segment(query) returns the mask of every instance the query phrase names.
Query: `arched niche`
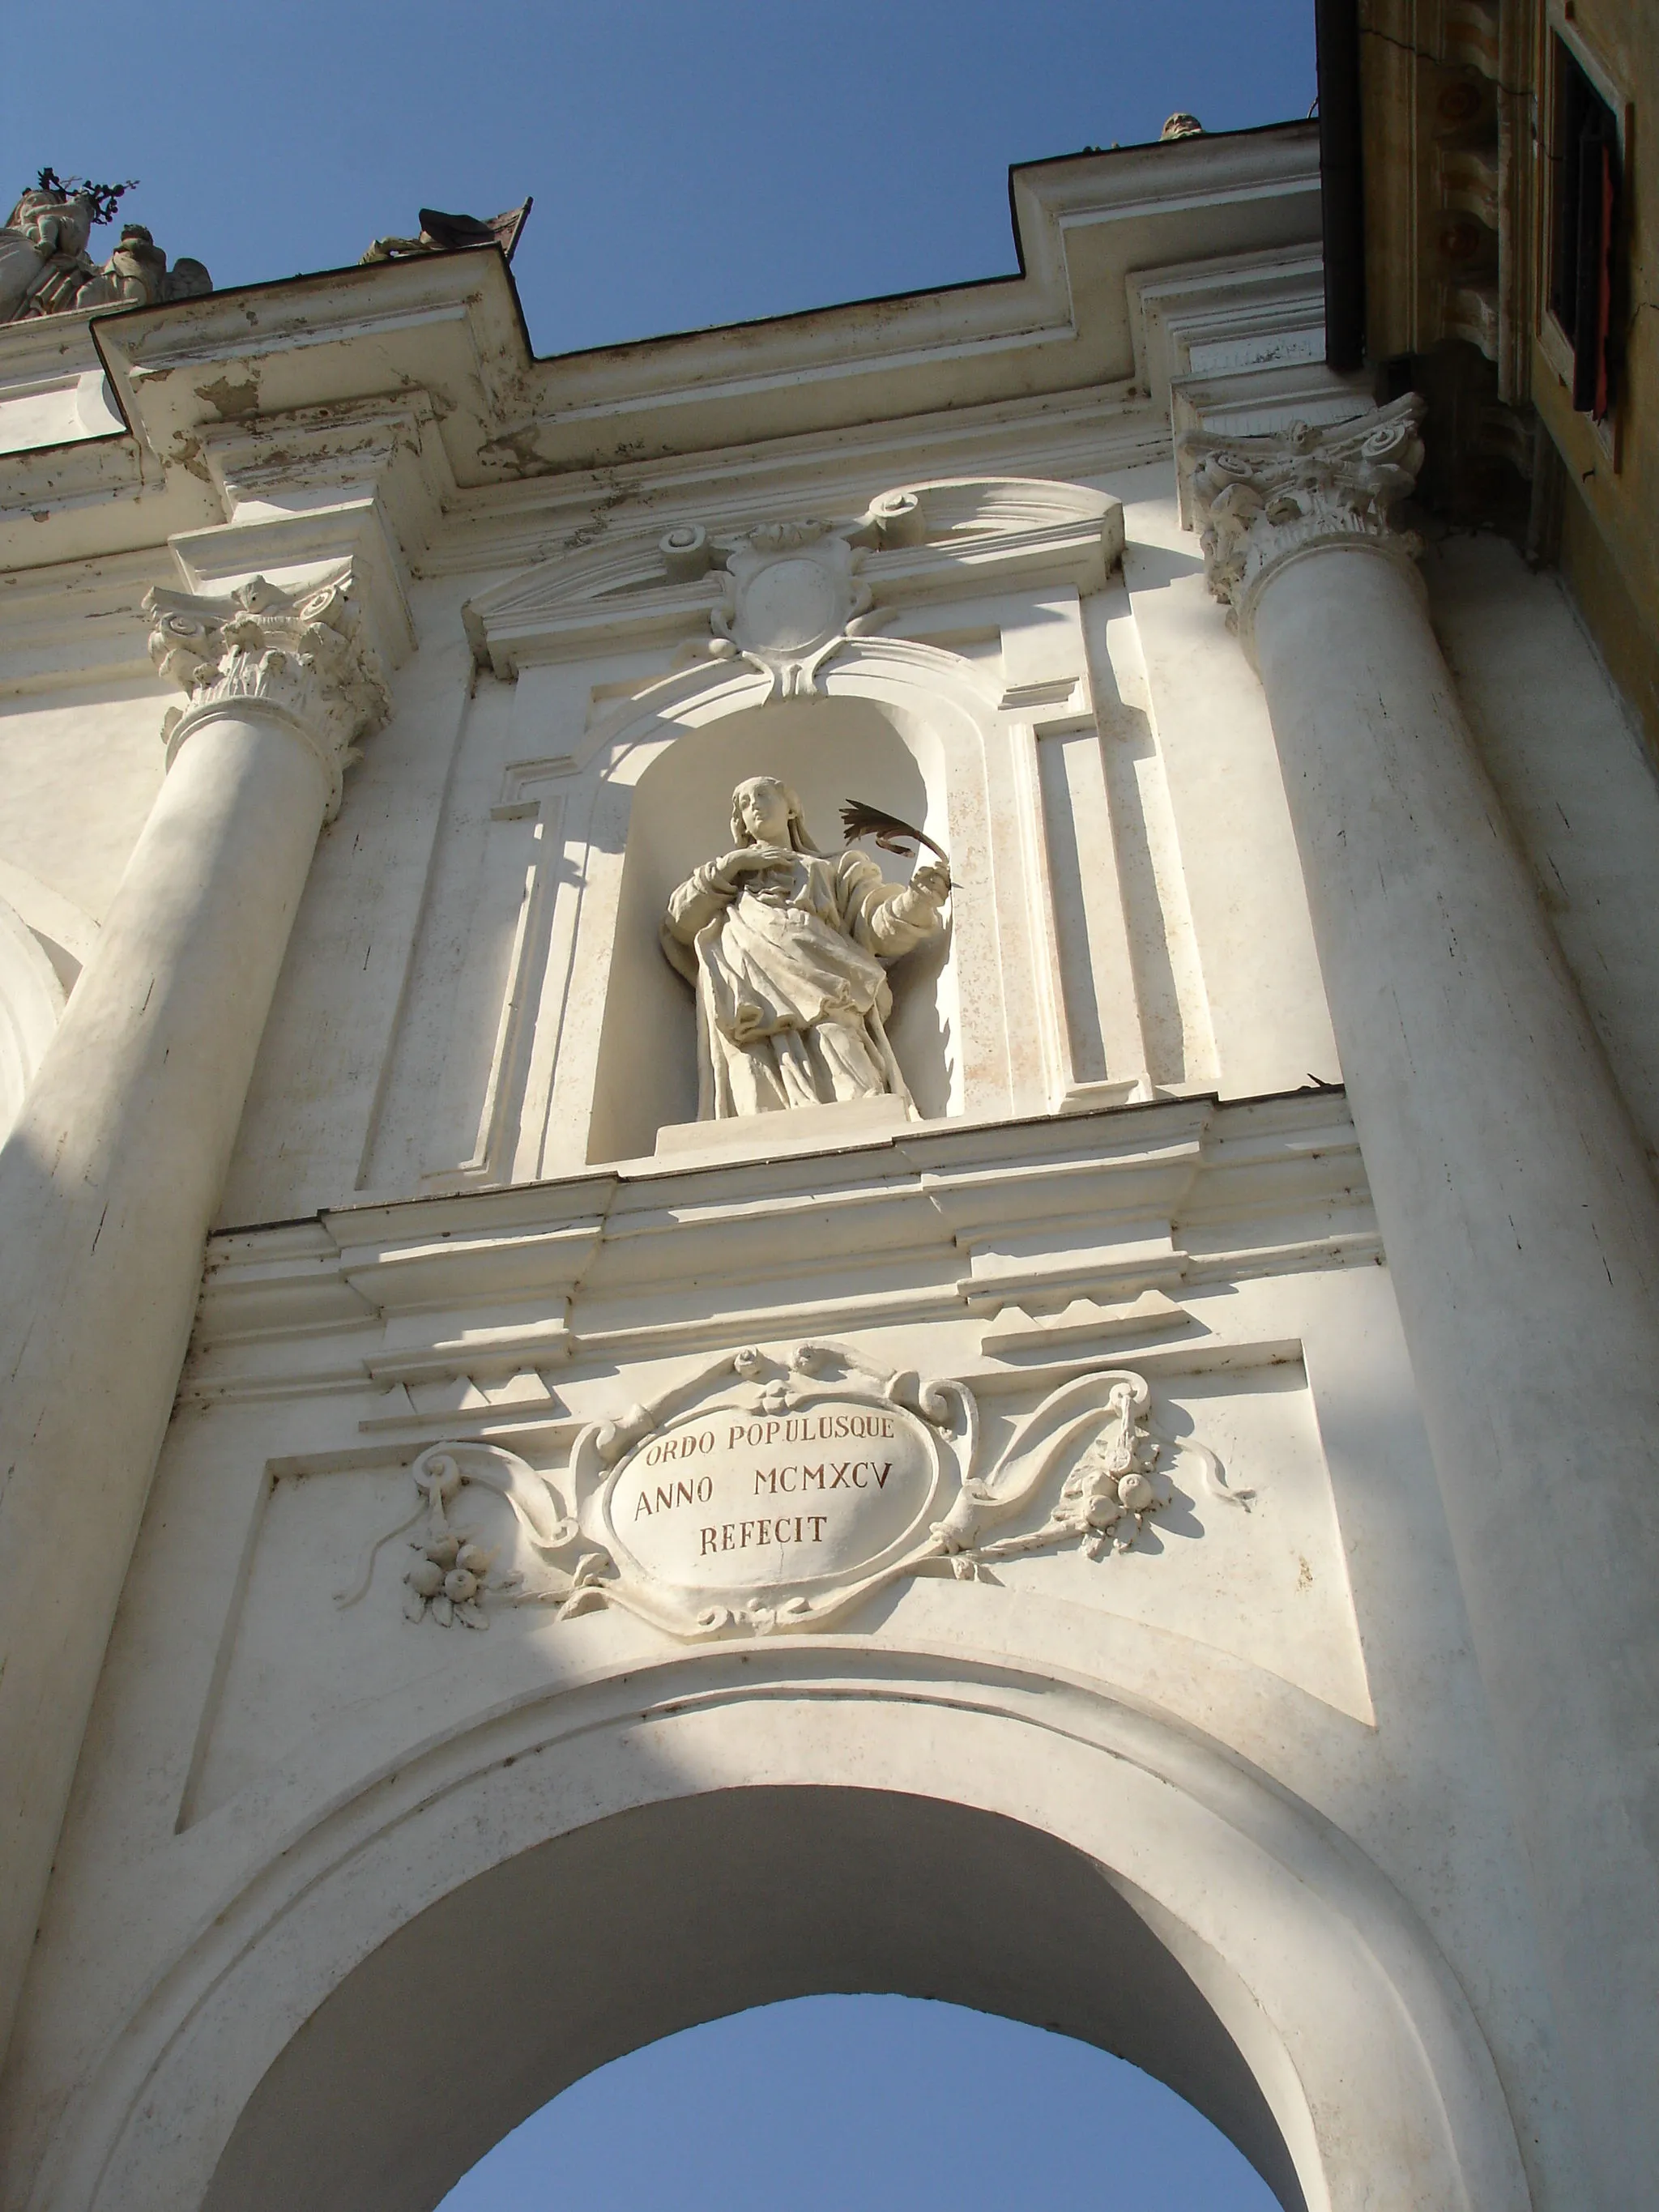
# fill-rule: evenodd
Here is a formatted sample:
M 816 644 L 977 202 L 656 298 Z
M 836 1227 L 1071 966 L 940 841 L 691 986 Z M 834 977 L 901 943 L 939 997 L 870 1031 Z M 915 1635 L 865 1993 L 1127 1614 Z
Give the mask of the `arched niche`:
M 730 801 L 733 787 L 748 775 L 775 775 L 800 795 L 813 842 L 831 854 L 842 844 L 839 808 L 849 797 L 866 800 L 917 824 L 942 824 L 946 812 L 944 766 L 939 740 L 924 719 L 855 695 L 814 700 L 791 699 L 750 708 L 695 731 L 657 752 L 635 786 L 596 1078 L 590 1158 L 614 1159 L 651 1152 L 660 1126 L 695 1121 L 698 1109 L 692 990 L 664 958 L 656 933 L 669 893 L 698 866 L 731 848 Z M 948 935 L 936 945 L 918 948 L 889 971 L 895 1006 L 888 1033 L 921 1115 L 932 1119 L 961 1109 L 955 979 Z M 908 863 L 866 844 L 890 880 L 905 880 Z
M 0 1142 L 9 1133 L 18 1117 L 29 1082 L 53 1034 L 64 1006 L 64 992 L 52 962 L 39 941 L 11 906 L 0 900 Z
M 1190 2099 L 1258 2165 L 1290 2211 L 1526 2212 L 1529 2199 L 1502 2088 L 1468 2002 L 1422 1926 L 1354 1841 L 1236 1755 L 1102 1694 L 997 1663 L 885 1651 L 875 1668 L 841 1643 L 678 1660 L 502 1709 L 460 1737 L 444 1733 L 341 1788 L 299 1775 L 272 1801 L 234 1804 L 193 1831 L 204 1851 L 238 1841 L 240 1871 L 201 1884 L 196 1936 L 112 2044 L 64 2119 L 35 2202 L 72 2212 L 426 2212 L 495 2140 L 579 2075 L 664 2033 L 782 1996 L 865 1990 L 944 1997 L 1069 2032 L 1122 2054 Z
M 668 891 L 701 862 L 730 849 L 730 795 L 743 775 L 778 774 L 800 791 L 812 835 L 830 850 L 841 842 L 841 802 L 860 798 L 918 823 L 949 849 L 957 888 L 945 941 L 896 964 L 894 1045 L 922 1115 L 1018 1111 L 1014 1064 L 1036 1064 L 1036 998 L 1026 921 L 1031 892 L 1008 736 L 986 680 L 958 655 L 901 639 L 860 638 L 842 647 L 809 699 L 772 700 L 768 677 L 726 663 L 674 678 L 624 711 L 592 744 L 596 775 L 586 826 L 567 830 L 562 868 L 577 890 L 577 917 L 556 988 L 566 990 L 537 1172 L 645 1155 L 665 1124 L 683 1124 L 696 1115 L 696 1047 L 690 990 L 664 958 L 657 932 Z M 906 874 L 910 864 L 874 851 L 890 875 Z M 757 1117 L 757 1152 L 763 1148 L 765 1117 Z

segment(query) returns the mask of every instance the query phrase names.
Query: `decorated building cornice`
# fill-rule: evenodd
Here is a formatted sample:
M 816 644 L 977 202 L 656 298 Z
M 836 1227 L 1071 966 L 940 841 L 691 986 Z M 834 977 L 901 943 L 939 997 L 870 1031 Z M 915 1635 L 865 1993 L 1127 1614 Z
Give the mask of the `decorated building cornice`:
M 188 694 L 188 706 L 169 710 L 162 731 L 169 767 L 190 735 L 213 714 L 253 708 L 284 719 L 314 751 L 330 782 L 326 819 L 334 819 L 342 799 L 343 771 L 357 756 L 357 742 L 385 721 L 391 705 L 378 654 L 364 638 L 349 572 L 291 593 L 257 575 L 222 599 L 155 587 L 144 596 L 150 657 L 161 674 Z
M 729 331 L 696 331 L 545 359 L 532 354 L 506 262 L 495 252 L 427 252 L 101 315 L 82 310 L 58 317 L 50 352 L 34 325 L 0 325 L 0 550 L 15 564 L 37 567 L 149 545 L 228 520 L 216 445 L 417 392 L 432 394 L 434 421 L 421 441 L 438 505 L 465 520 L 485 494 L 490 526 L 575 497 L 580 509 L 557 534 L 532 527 L 526 556 L 607 525 L 619 486 L 639 482 L 660 507 L 653 467 L 754 448 L 787 469 L 793 440 L 850 453 L 875 418 L 934 422 L 940 475 L 1030 465 L 1026 432 L 1003 444 L 1001 425 L 1013 415 L 1074 426 L 1086 393 L 1087 434 L 1066 434 L 1067 470 L 1141 465 L 1166 436 L 1167 394 L 1148 360 L 1132 276 L 1184 264 L 1213 209 L 1231 258 L 1316 252 L 1321 228 L 1317 129 L 1303 124 L 1082 155 L 1018 168 L 1011 183 L 1022 274 L 1007 278 L 749 325 L 736 350 Z M 687 508 L 718 504 L 726 472 L 699 468 L 713 496 L 688 493 Z M 890 459 L 872 447 L 854 489 L 883 481 Z M 1279 301 L 1267 320 L 1305 322 L 1304 309 Z M 796 512 L 826 512 L 816 481 Z M 289 447 L 286 428 L 271 434 L 271 456 Z M 516 486 L 525 506 L 495 502 Z
M 1334 427 L 1293 423 L 1281 433 L 1217 444 L 1202 439 L 1184 441 L 1182 456 L 1193 465 L 1192 498 L 1211 591 L 1224 605 L 1248 648 L 1255 605 L 1267 579 L 1289 561 L 1324 548 L 1360 543 L 1410 564 L 1421 547 L 1414 533 L 1395 528 L 1392 510 L 1413 490 L 1425 456 L 1419 432 L 1425 403 L 1410 392 L 1382 409 Z

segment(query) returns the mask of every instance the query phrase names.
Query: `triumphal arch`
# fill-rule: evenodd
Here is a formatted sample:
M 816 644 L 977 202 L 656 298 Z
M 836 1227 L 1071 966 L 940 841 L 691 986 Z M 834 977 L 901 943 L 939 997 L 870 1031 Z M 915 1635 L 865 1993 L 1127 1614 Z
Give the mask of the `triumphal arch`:
M 494 238 L 401 241 L 357 269 L 228 292 L 164 286 L 29 308 L 58 203 L 15 219 L 26 286 L 0 335 L 3 1092 L 0 1986 L 4 2212 L 419 2212 L 506 2130 L 577 2075 L 653 2037 L 740 2007 L 808 1991 L 899 1990 L 1050 2024 L 1127 2055 L 1191 2099 L 1305 2212 L 1558 2212 L 1650 2202 L 1659 1887 L 1651 1850 L 1656 1029 L 1631 916 L 1659 807 L 1617 700 L 1558 587 L 1501 538 L 1423 531 L 1424 403 L 1326 365 L 1317 130 L 1298 126 L 1069 157 L 1015 173 L 1024 274 L 1006 282 L 538 361 Z

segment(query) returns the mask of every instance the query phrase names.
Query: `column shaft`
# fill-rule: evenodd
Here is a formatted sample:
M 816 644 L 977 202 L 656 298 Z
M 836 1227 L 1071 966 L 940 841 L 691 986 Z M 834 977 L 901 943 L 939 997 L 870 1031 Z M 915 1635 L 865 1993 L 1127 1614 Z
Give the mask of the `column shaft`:
M 376 656 L 363 641 L 347 574 L 292 594 L 255 577 L 225 600 L 156 590 L 149 596 L 152 659 L 192 702 L 170 721 L 169 774 L 131 858 L 100 934 L 0 1157 L 0 1245 L 12 1262 L 0 1291 L 0 2054 L 10 2032 L 87 1721 L 192 1325 L 205 1238 L 218 1204 L 261 1036 L 322 820 L 337 807 L 354 740 L 383 720 L 388 703 Z
M 287 720 L 257 708 L 211 710 L 182 748 L 132 854 L 94 956 L 77 984 L 0 1159 L 0 1249 L 28 1261 L 9 1272 L 0 1315 L 5 1392 L 0 1401 L 0 2002 L 9 2023 L 27 1958 L 88 1714 L 191 1326 L 205 1237 L 220 1193 L 270 1002 L 330 792 L 322 759 Z
M 1601 2207 L 1614 2212 L 1645 2200 L 1659 2166 L 1659 1200 L 1626 1110 L 1472 740 L 1412 574 L 1396 546 L 1354 537 L 1267 567 L 1246 610 L 1282 761 L 1335 1031 L 1444 1497 L 1451 1534 L 1533 1893 L 1561 2037 Z

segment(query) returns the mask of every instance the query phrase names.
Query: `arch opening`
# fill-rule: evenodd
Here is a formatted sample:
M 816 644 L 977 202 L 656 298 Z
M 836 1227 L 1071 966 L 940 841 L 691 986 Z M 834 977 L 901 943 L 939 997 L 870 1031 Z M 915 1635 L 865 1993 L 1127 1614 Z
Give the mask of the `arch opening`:
M 220 2158 L 204 2212 L 283 2212 L 301 2200 L 314 2212 L 428 2212 L 488 2149 L 566 2087 L 609 2061 L 702 2022 L 801 1996 L 874 1993 L 930 1997 L 1054 2031 L 1120 2056 L 1172 2088 L 1236 2143 L 1289 2212 L 1307 2212 L 1291 2154 L 1250 2068 L 1203 1994 L 1098 1863 L 1048 1832 L 975 1807 L 875 1789 L 790 1785 L 718 1790 L 615 1814 L 517 1854 L 456 1888 L 398 1929 L 345 1978 L 286 2045 L 248 2100 Z
M 684 2212 L 774 2212 L 781 2181 L 794 2212 L 844 2212 L 847 2206 L 988 2212 L 1029 2202 L 1071 2212 L 1273 2212 L 1273 2194 L 1237 2150 L 1191 2106 L 1136 2068 L 1075 2039 L 943 2002 L 890 1996 L 819 1996 L 791 2000 L 706 2024 L 636 2051 L 574 2084 L 497 2144 L 444 2198 L 438 2212 L 546 2212 L 564 2199 L 610 2207 L 671 2203 Z

